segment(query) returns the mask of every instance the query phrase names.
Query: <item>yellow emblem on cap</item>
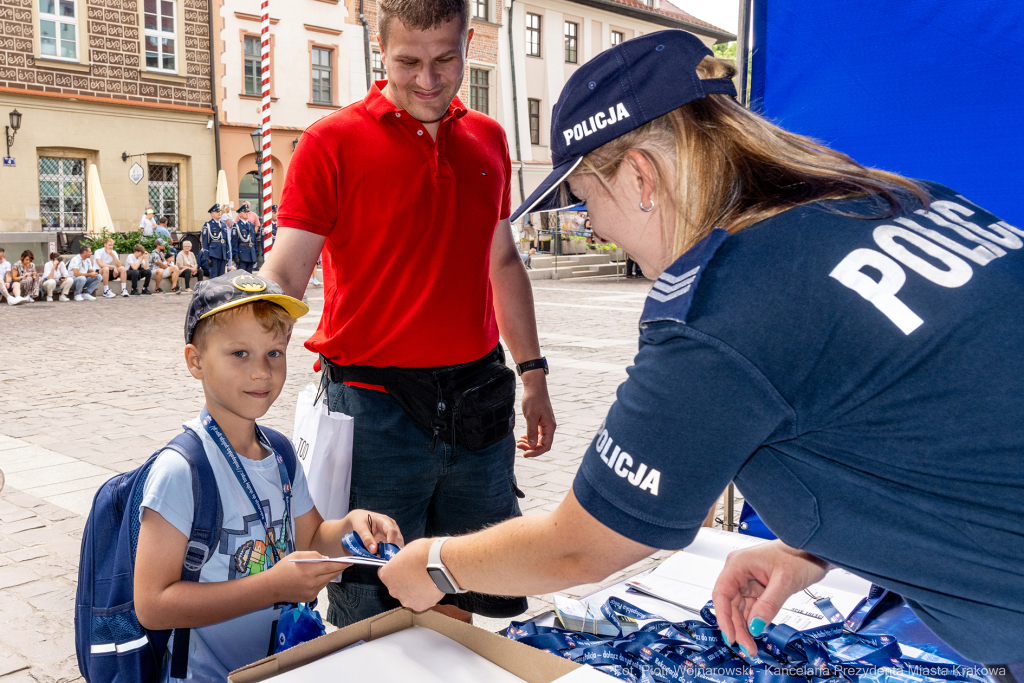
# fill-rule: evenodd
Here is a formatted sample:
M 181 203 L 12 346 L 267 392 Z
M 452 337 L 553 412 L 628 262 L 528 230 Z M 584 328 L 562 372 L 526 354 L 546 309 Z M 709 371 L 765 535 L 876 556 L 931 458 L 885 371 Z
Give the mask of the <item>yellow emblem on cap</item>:
M 233 286 L 238 290 L 251 293 L 261 292 L 267 289 L 267 283 L 262 279 L 249 274 L 245 274 L 234 278 L 232 281 Z

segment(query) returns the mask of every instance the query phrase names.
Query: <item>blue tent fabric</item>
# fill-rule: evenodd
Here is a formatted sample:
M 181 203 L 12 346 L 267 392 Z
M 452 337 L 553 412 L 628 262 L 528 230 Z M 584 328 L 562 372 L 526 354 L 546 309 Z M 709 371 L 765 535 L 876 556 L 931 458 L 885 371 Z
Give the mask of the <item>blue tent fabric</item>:
M 818 0 L 755 0 L 751 95 L 751 107 L 788 130 L 815 138 L 866 165 L 943 183 L 1016 226 L 1024 224 L 1024 41 L 1024 3 L 995 0 L 858 0 L 851 2 L 822 2 Z

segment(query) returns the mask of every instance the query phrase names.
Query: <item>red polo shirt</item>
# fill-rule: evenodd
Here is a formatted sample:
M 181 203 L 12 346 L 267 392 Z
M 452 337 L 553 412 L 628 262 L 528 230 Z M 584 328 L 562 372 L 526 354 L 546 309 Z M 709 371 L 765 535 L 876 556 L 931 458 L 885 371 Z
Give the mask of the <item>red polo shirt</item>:
M 282 196 L 278 225 L 316 233 L 327 238 L 323 251 L 325 310 L 318 329 L 305 346 L 340 364 L 411 367 L 447 366 L 475 360 L 486 354 L 499 342 L 489 279 L 490 248 L 497 223 L 510 215 L 511 164 L 504 130 L 495 120 L 465 107 L 458 98 L 453 101 L 434 141 L 421 123 L 389 101 L 381 92 L 387 81 L 377 81 L 364 99 L 321 119 L 304 131 L 290 164 Z

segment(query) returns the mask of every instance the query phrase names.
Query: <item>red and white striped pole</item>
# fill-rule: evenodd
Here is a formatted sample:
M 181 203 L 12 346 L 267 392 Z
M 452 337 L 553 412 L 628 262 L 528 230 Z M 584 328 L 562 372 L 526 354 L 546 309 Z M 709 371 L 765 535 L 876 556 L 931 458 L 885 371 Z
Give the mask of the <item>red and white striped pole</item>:
M 262 166 L 261 170 L 263 185 L 263 215 L 261 228 L 265 237 L 265 252 L 269 252 L 273 241 L 267 242 L 266 237 L 271 234 L 271 222 L 273 198 L 272 185 L 271 128 L 270 61 L 270 33 L 269 0 L 262 0 L 261 45 L 262 103 Z

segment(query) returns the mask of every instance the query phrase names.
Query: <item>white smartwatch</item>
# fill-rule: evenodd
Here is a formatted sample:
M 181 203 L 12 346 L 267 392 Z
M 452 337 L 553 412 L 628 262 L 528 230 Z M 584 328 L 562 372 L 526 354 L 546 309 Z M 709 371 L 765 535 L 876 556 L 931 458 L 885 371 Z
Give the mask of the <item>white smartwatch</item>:
M 441 549 L 443 545 L 451 537 L 443 537 L 435 540 L 431 546 L 428 556 L 427 571 L 437 588 L 447 594 L 457 594 L 469 592 L 460 588 L 452 575 L 442 562 L 441 557 Z

